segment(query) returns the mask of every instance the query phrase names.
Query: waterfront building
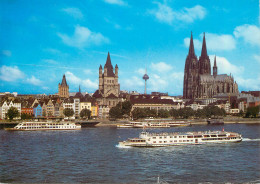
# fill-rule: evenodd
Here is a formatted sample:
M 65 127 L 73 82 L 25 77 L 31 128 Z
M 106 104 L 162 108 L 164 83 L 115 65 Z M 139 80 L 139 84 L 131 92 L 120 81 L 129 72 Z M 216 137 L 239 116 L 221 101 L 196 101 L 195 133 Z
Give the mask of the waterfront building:
M 61 85 L 59 82 L 58 89 L 58 93 L 59 97 L 64 98 L 69 98 L 69 85 L 67 84 L 65 75 L 64 73 Z
M 54 115 L 55 110 L 53 101 L 50 99 L 48 99 L 46 105 L 46 113 L 47 117 L 53 117 Z
M 35 103 L 33 107 L 33 113 L 35 118 L 43 117 L 42 116 L 42 108 L 40 104 L 39 103 Z
M 158 110 L 162 109 L 167 110 L 173 109 L 175 104 L 171 99 L 161 99 L 157 97 L 153 97 L 150 95 L 133 95 L 131 96 L 130 97 L 130 101 L 132 105 L 132 110 L 134 110 L 136 108 L 149 108 L 150 110 L 154 109 L 158 111 Z
M 206 43 L 205 36 L 205 32 L 204 34 L 201 55 L 198 60 L 195 54 L 192 33 L 190 40 L 189 52 L 186 59 L 184 72 L 183 95 L 183 99 L 202 99 L 211 98 L 219 94 L 228 94 L 235 97 L 239 93 L 237 84 L 234 80 L 233 76 L 225 74 L 218 74 L 216 57 L 215 57 L 213 69 L 213 75 L 211 75 L 211 66 L 209 57 L 207 53 Z
M 12 100 L 4 99 L 0 104 L 0 119 L 4 119 L 6 118 L 6 114 L 11 107 L 13 107 L 17 108 L 17 109 L 20 115 L 21 113 L 21 102 L 17 99 Z M 20 119 L 20 117 L 16 118 L 14 119 Z

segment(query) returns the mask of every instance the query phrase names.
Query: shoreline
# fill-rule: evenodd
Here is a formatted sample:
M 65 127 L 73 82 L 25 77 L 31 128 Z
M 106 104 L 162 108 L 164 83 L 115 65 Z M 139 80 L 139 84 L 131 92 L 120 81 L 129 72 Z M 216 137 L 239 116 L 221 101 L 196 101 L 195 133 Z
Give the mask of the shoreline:
M 224 124 L 259 124 L 260 126 L 260 119 L 258 118 L 253 119 L 252 117 L 251 119 L 245 118 L 224 118 Z M 95 120 L 100 122 L 94 127 L 116 127 L 117 125 L 121 125 L 130 121 L 128 120 L 118 120 L 114 121 L 104 120 Z M 188 121 L 192 124 L 190 125 L 207 125 L 207 123 L 206 119 L 197 119 L 193 120 L 187 119 L 176 119 L 172 121 Z M 17 124 L 23 121 L 13 121 L 7 122 L 2 120 L 1 122 L 0 120 L 0 125 L 8 125 Z M 142 121 L 144 120 L 139 120 Z
M 224 118 L 224 124 L 259 124 L 260 126 L 260 120 L 259 118 L 253 119 L 239 118 L 241 119 L 232 119 L 234 120 L 229 119 L 225 120 Z M 97 123 L 96 127 L 102 127 L 109 126 L 114 127 L 118 125 L 121 125 L 130 121 L 124 120 L 111 121 L 107 120 L 103 120 L 98 124 Z M 188 121 L 192 124 L 190 125 L 206 125 L 208 124 L 206 120 L 207 119 L 193 120 L 186 119 L 183 119 L 179 120 L 172 120 L 175 121 Z

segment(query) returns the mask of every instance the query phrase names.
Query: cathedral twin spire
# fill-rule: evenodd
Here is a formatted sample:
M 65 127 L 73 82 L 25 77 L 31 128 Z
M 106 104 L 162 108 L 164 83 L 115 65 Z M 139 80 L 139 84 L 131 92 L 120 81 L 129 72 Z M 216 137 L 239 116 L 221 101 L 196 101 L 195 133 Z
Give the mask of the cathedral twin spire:
M 205 35 L 205 33 L 204 32 L 202 48 L 201 53 L 201 57 L 200 55 L 198 64 L 199 74 L 211 74 L 211 68 L 209 56 L 208 57 L 207 51 Z M 195 54 L 194 47 L 192 31 L 191 33 L 190 44 L 189 49 L 189 53 L 187 57 L 188 58 L 196 58 L 197 61 L 197 58 Z

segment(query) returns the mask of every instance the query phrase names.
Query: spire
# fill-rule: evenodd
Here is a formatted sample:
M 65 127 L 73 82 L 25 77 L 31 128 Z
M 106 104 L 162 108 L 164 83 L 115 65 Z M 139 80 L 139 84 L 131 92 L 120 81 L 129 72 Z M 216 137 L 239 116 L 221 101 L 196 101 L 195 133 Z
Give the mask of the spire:
M 101 63 L 99 69 L 102 69 L 102 66 Z
M 105 67 L 110 67 L 111 66 L 112 67 L 110 56 L 110 53 L 108 52 L 107 58 L 106 62 Z
M 81 93 L 81 89 L 79 84 L 79 93 Z
M 202 58 L 206 58 L 208 56 L 207 53 L 206 43 L 205 38 L 205 31 L 204 33 L 203 40 L 202 51 L 201 52 L 201 56 Z
M 67 86 L 67 84 L 65 75 L 64 73 L 62 81 L 61 86 Z
M 217 75 L 217 69 L 216 58 L 216 54 L 214 60 L 213 72 L 213 76 L 216 77 Z
M 191 56 L 195 56 L 194 46 L 193 41 L 192 31 L 191 34 L 190 43 L 189 50 L 189 54 L 187 55 Z
M 108 53 L 106 63 L 104 67 L 105 68 L 107 69 L 107 76 L 110 77 L 114 77 L 113 67 L 111 61 L 109 51 Z

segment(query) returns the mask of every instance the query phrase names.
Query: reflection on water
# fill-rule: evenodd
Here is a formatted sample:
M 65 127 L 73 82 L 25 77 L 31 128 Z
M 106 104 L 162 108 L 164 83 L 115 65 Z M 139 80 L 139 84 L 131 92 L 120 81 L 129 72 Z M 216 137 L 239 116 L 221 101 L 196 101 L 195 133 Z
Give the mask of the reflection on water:
M 241 124 L 230 124 L 224 126 L 225 130 L 237 132 L 242 134 L 244 138 L 241 143 L 225 144 L 193 145 L 165 147 L 151 148 L 133 148 L 127 149 L 116 146 L 118 142 L 126 139 L 130 137 L 137 137 L 142 130 L 140 129 L 119 129 L 107 127 L 91 128 L 87 128 L 77 131 L 43 131 L 21 132 L 8 132 L 0 129 L 0 182 L 29 182 L 38 183 L 42 182 L 91 183 L 147 183 L 156 182 L 158 176 L 169 183 L 206 182 L 231 182 L 235 183 L 252 182 L 259 180 L 260 176 L 260 160 L 259 156 L 260 150 L 260 125 L 248 126 Z M 164 131 L 169 132 L 177 131 L 176 132 L 216 130 L 222 130 L 223 126 L 193 126 L 191 127 L 185 127 L 165 129 L 154 129 L 149 131 L 158 132 Z

